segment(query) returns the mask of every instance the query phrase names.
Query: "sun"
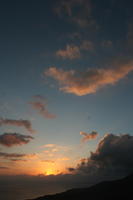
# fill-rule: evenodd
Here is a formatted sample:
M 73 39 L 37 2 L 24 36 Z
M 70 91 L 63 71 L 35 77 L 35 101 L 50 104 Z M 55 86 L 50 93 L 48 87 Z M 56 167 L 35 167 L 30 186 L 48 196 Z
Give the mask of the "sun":
M 51 175 L 56 175 L 58 173 L 54 170 L 56 169 L 49 168 L 45 170 L 45 175 L 48 175 L 46 176 Z

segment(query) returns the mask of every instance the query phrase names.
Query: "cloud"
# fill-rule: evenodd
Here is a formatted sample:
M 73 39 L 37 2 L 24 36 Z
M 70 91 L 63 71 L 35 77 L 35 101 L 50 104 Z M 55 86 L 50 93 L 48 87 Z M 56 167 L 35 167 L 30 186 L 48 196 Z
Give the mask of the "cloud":
M 88 40 L 84 40 L 84 42 L 83 40 L 80 46 L 80 49 L 88 51 L 93 51 L 94 49 L 94 45 L 92 41 Z
M 35 130 L 32 129 L 32 126 L 30 121 L 28 120 L 21 120 L 23 119 L 18 120 L 10 119 L 6 119 L 0 118 L 0 126 L 5 125 L 9 125 L 14 126 L 23 127 L 28 131 L 31 133 L 35 133 Z
M 92 133 L 79 132 L 81 133 L 79 134 L 83 136 L 82 141 L 82 142 L 86 142 L 90 140 L 95 139 L 98 135 L 99 134 L 95 131 L 90 132 Z
M 27 156 L 27 154 L 22 154 L 14 153 L 10 153 L 0 152 L 0 158 L 5 158 L 3 159 L 7 158 L 6 159 L 14 158 L 18 158 Z
M 47 144 L 40 147 L 47 148 L 55 148 L 56 146 L 56 144 Z
M 17 133 L 5 133 L 1 135 L 0 136 L 0 144 L 5 145 L 3 146 L 11 147 L 17 145 L 21 145 L 29 143 L 32 138 L 33 140 L 33 137 L 25 135 L 24 135 Z
M 66 49 L 62 50 L 58 50 L 56 53 L 56 55 L 65 59 L 68 59 L 66 58 L 73 60 L 71 59 L 76 59 L 81 57 L 80 50 L 78 46 L 72 45 L 68 45 L 67 44 Z
M 45 75 L 53 78 L 59 82 L 60 86 L 60 90 L 67 93 L 71 93 L 77 95 L 77 96 L 81 96 L 93 93 L 95 93 L 101 88 L 108 85 L 113 85 L 126 76 L 129 72 L 133 71 L 133 62 L 129 62 L 128 64 L 124 64 L 124 63 L 120 65 L 119 64 L 113 68 L 89 69 L 85 71 L 81 72 L 74 70 L 64 71 L 66 70 L 55 68 L 57 67 L 51 67 L 43 73 L 45 74 Z
M 91 152 L 91 154 L 87 161 L 82 162 L 78 165 L 76 173 L 83 173 L 91 177 L 91 176 L 96 177 L 108 177 L 113 178 L 117 176 L 124 176 L 129 174 L 133 172 L 133 137 L 128 134 L 118 135 L 110 134 L 106 134 L 100 141 L 95 152 Z
M 28 161 L 28 160 L 36 157 L 36 154 L 32 153 L 34 154 L 28 154 L 14 153 L 0 152 L 0 158 L 5 159 L 12 161 Z M 27 158 L 25 159 L 20 159 L 22 158 Z
M 81 5 L 86 1 L 82 0 L 63 0 L 58 2 L 60 3 L 55 7 L 55 11 L 59 16 L 63 15 L 61 14 L 64 13 L 69 16 L 72 16 L 73 12 L 73 7 L 78 6 L 76 5 Z
M 34 109 L 38 110 L 41 115 L 45 118 L 50 119 L 52 119 L 56 117 L 54 114 L 48 113 L 50 112 L 46 109 L 46 105 L 45 104 L 38 101 L 34 102 L 30 102 L 30 103 L 33 107 Z
M 55 163 L 55 161 L 51 160 L 42 160 L 42 162 L 49 163 Z
M 48 148 L 49 149 L 47 152 L 47 150 L 43 152 L 50 153 L 48 152 L 52 152 L 55 153 L 53 152 L 64 151 L 69 151 L 70 149 L 70 147 L 66 146 L 64 146 L 56 144 L 44 144 L 46 145 L 42 145 L 41 148 Z
M 88 187 L 99 182 L 108 180 L 121 178 L 128 175 L 133 172 L 133 136 L 126 134 L 122 135 L 106 134 L 99 142 L 97 147 L 95 151 L 87 158 L 81 160 L 79 164 L 76 168 L 72 167 L 69 168 L 69 174 L 62 174 L 46 176 L 42 174 L 35 176 L 20 175 L 18 176 L 6 176 L 0 175 L 0 184 L 2 187 L 3 191 L 7 190 L 6 195 L 4 191 L 4 200 L 7 193 L 10 196 L 17 195 L 15 199 L 19 199 L 21 195 L 21 198 L 26 199 L 33 198 L 33 192 L 30 197 L 28 192 L 27 196 L 23 191 L 27 191 L 27 187 L 29 191 L 34 191 L 34 195 L 37 196 L 41 192 L 44 196 L 51 192 L 51 187 L 53 193 L 61 192 L 62 191 L 77 187 Z M 12 191 L 12 184 L 15 185 L 16 192 Z M 10 183 L 8 189 L 6 182 Z M 23 189 L 19 190 L 20 186 Z M 79 151 L 80 153 L 80 148 Z
M 57 1 L 59 2 L 54 9 L 55 13 L 60 17 L 66 18 L 68 21 L 83 28 L 86 27 L 92 26 L 97 27 L 96 22 L 93 17 L 92 14 L 92 6 L 90 1 L 88 0 L 60 0 L 62 1 Z
M 48 111 L 46 107 L 47 107 L 47 103 L 45 98 L 40 95 L 36 95 L 35 97 L 34 95 L 35 100 L 31 102 L 30 103 L 34 109 L 38 111 L 39 115 L 40 113 L 42 117 L 43 115 L 43 117 L 48 119 L 52 119 L 56 118 L 56 115 L 53 114 Z
M 1 170 L 9 169 L 9 167 L 0 166 L 0 170 L 3 169 Z
M 75 59 L 79 59 L 81 56 L 81 50 L 87 51 L 91 51 L 91 53 L 94 49 L 94 45 L 93 42 L 92 42 L 88 40 L 83 40 L 81 44 L 79 45 L 70 44 L 69 46 L 69 43 L 66 47 L 66 49 L 62 49 L 57 51 L 56 54 L 56 56 L 60 57 L 64 59 L 71 59 L 69 60 Z
M 17 162 L 26 162 L 28 160 L 24 159 L 10 159 L 10 161 Z

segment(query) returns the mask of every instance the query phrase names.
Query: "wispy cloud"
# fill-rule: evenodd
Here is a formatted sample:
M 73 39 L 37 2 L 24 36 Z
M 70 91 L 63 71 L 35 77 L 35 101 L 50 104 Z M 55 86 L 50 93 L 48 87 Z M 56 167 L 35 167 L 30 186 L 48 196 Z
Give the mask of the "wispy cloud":
M 66 49 L 62 49 L 57 51 L 56 54 L 56 56 L 60 57 L 64 59 L 71 59 L 69 60 L 75 59 L 79 59 L 81 56 L 81 51 L 91 51 L 91 53 L 94 49 L 94 45 L 93 42 L 92 42 L 88 40 L 83 40 L 80 45 L 68 44 L 66 47 Z
M 35 97 L 34 95 L 34 100 L 30 102 L 30 103 L 34 109 L 38 111 L 39 114 L 45 118 L 49 119 L 53 119 L 56 118 L 56 115 L 49 112 L 47 108 L 47 103 L 46 99 L 42 96 L 40 95 L 36 95 Z
M 80 50 L 80 48 L 78 46 L 74 45 L 68 45 L 67 44 L 66 49 L 58 50 L 56 53 L 56 55 L 65 59 L 67 58 L 73 60 L 71 59 L 76 59 L 81 57 Z
M 9 167 L 1 166 L 0 167 L 0 171 L 1 169 L 3 170 L 7 169 L 5 170 L 9 169 Z
M 108 85 L 112 85 L 116 84 L 119 80 L 123 79 L 126 75 L 132 71 L 133 71 L 133 62 L 130 62 L 126 64 L 125 63 L 119 64 L 116 66 L 112 68 L 99 68 L 94 69 L 94 68 L 86 70 L 82 72 L 81 72 L 74 70 L 64 71 L 66 70 L 55 68 L 57 67 L 51 67 L 47 70 L 44 73 L 44 75 L 51 77 L 58 81 L 60 85 L 60 90 L 67 93 L 71 93 L 79 96 L 95 93 L 101 88 Z
M 55 163 L 55 161 L 53 160 L 42 160 L 42 162 L 49 163 Z
M 98 132 L 94 131 L 90 132 L 92 133 L 79 132 L 81 133 L 79 134 L 83 136 L 82 141 L 83 142 L 87 142 L 87 141 L 95 139 L 98 135 Z
M 44 148 L 55 148 L 56 146 L 56 144 L 46 144 L 40 147 Z
M 96 26 L 96 22 L 93 17 L 92 14 L 92 8 L 91 1 L 89 0 L 62 0 L 60 1 L 59 1 L 54 9 L 55 13 L 60 17 L 66 18 L 68 21 L 83 28 L 86 27 L 92 26 Z
M 18 120 L 10 119 L 6 119 L 0 118 L 0 126 L 5 125 L 14 126 L 23 127 L 28 131 L 31 133 L 35 133 L 36 131 L 32 129 L 32 126 L 30 121 L 28 120 L 21 120 L 23 119 Z
M 0 157 L 3 158 L 8 158 L 6 159 L 13 158 L 18 158 L 28 156 L 26 154 L 12 153 L 0 152 Z
M 64 146 L 56 144 L 47 144 L 43 145 L 40 147 L 45 149 L 43 152 L 47 154 L 51 154 L 52 152 L 52 154 L 58 152 L 62 151 L 60 152 L 66 152 L 70 150 L 71 148 L 67 146 Z
M 0 144 L 5 146 L 10 147 L 17 145 L 21 145 L 29 143 L 32 138 L 33 140 L 33 137 L 25 135 L 24 135 L 17 133 L 5 133 L 1 135 L 0 136 Z
M 24 159 L 10 159 L 10 161 L 17 162 L 26 162 L 28 160 Z
M 18 153 L 14 153 L 0 152 L 0 158 L 9 160 L 14 161 L 20 161 L 21 160 L 22 162 L 21 158 L 23 158 L 27 159 L 26 161 L 30 160 L 28 159 L 33 159 L 36 158 L 36 154 L 35 153 L 31 154 L 26 154 Z

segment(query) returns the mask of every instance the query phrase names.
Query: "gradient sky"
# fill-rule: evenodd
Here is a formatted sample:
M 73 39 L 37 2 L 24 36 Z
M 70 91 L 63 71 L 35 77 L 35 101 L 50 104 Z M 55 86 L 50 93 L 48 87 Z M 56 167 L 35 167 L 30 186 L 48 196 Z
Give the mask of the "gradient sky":
M 42 0 L 34 1 L 16 0 L 8 1 L 9 0 L 0 2 L 0 25 L 1 29 L 0 38 L 0 52 L 1 56 L 0 63 L 0 167 L 0 174 L 55 174 L 67 171 L 67 167 L 75 167 L 78 162 L 83 158 L 87 157 L 90 151 L 94 151 L 98 143 L 105 133 L 122 134 L 128 134 L 133 135 L 132 117 L 133 109 L 132 105 L 133 99 L 133 12 L 133 2 L 129 0 L 101 0 L 71 0 L 67 1 L 63 0 Z M 27 128 L 24 120 L 28 120 L 35 133 Z M 29 137 L 26 143 L 24 139 L 24 135 Z

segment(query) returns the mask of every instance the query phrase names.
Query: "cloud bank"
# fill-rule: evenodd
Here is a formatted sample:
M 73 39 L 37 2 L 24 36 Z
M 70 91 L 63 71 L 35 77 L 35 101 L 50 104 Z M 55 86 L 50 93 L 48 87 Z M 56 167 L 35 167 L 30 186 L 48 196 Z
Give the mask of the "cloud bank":
M 5 133 L 1 135 L 0 136 L 0 144 L 5 146 L 10 147 L 17 145 L 21 145 L 29 143 L 32 138 L 33 140 L 33 137 L 25 135 L 24 135 L 17 133 Z
M 47 76 L 51 77 L 57 81 L 59 81 L 58 82 L 60 86 L 60 90 L 67 93 L 71 93 L 77 95 L 77 96 L 81 96 L 93 93 L 96 93 L 99 89 L 104 87 L 108 85 L 113 85 L 115 84 L 122 79 L 132 71 L 133 71 L 133 62 L 129 62 L 128 64 L 122 64 L 117 66 L 113 68 L 89 69 L 85 71 L 81 72 L 74 70 L 64 71 L 66 70 L 55 68 L 57 67 L 51 67 L 43 73 Z

